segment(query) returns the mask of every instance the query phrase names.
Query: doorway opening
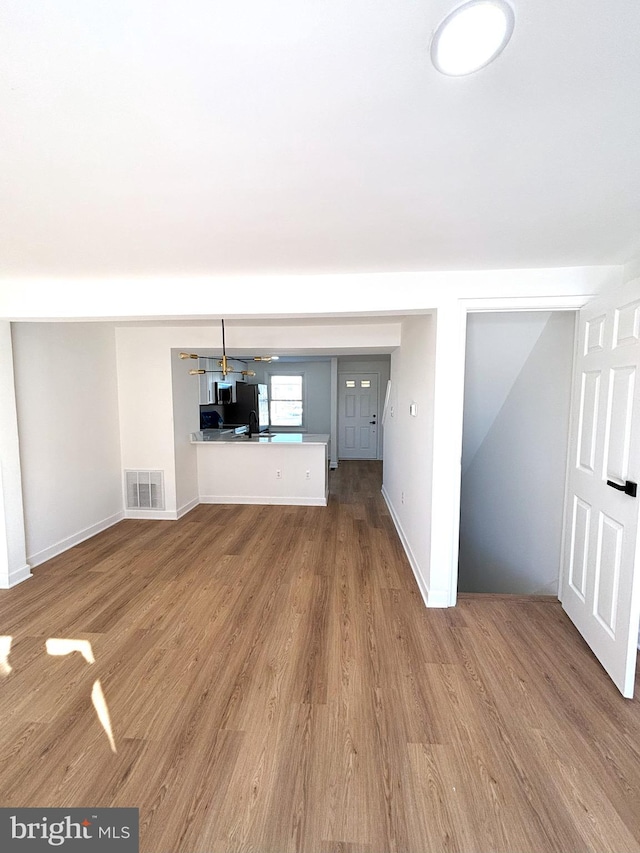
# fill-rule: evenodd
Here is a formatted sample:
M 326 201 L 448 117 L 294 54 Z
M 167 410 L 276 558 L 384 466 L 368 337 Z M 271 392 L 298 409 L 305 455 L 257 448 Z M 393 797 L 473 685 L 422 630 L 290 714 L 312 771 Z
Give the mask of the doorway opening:
M 562 529 L 576 314 L 572 311 L 527 311 L 519 312 L 481 312 L 468 314 L 465 373 L 458 592 L 536 595 L 557 595 L 561 560 Z
M 338 358 L 337 390 L 337 443 L 339 460 L 381 460 L 383 456 L 382 405 L 384 394 L 390 374 L 390 356 L 379 355 L 356 359 Z

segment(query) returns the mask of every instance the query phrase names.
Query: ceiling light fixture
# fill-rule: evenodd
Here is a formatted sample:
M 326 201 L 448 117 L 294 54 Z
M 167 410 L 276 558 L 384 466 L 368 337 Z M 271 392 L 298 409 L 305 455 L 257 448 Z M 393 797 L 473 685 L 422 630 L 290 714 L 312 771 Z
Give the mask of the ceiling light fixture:
M 434 32 L 431 43 L 431 59 L 437 70 L 448 76 L 463 76 L 474 72 L 488 65 L 501 53 L 509 41 L 513 32 L 515 20 L 512 7 L 504 0 L 470 0 L 448 14 Z
M 220 373 L 226 378 L 227 374 L 236 372 L 236 369 L 228 363 L 228 359 L 226 353 L 224 320 L 221 318 L 222 338 L 222 357 L 218 362 L 220 369 L 216 371 L 201 369 L 193 369 L 189 371 L 189 375 L 200 375 L 208 373 Z M 199 359 L 203 357 L 195 353 L 180 352 L 178 356 L 182 359 Z M 259 356 L 254 358 L 255 361 L 261 361 L 270 362 L 279 358 L 278 356 Z M 240 370 L 239 373 L 243 376 L 255 377 L 256 373 L 251 370 Z

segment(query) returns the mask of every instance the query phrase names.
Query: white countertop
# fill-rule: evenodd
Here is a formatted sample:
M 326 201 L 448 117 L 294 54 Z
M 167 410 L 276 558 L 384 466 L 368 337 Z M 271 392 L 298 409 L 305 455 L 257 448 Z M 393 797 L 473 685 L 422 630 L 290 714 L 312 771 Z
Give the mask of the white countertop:
M 245 435 L 238 435 L 223 432 L 219 434 L 214 430 L 209 431 L 199 431 L 191 434 L 191 444 L 239 444 L 243 446 L 251 444 L 264 445 L 268 444 L 281 445 L 319 445 L 328 444 L 330 439 L 329 434 L 289 433 L 282 433 L 272 434 L 267 436 L 256 434 L 249 438 Z

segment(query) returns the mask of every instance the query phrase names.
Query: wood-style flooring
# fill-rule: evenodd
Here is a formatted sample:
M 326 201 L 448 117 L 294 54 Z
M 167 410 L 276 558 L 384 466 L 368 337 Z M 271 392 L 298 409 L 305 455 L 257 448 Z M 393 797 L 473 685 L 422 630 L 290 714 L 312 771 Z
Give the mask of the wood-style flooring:
M 380 493 L 381 463 L 344 462 L 332 477 L 329 507 L 199 506 L 177 523 L 127 520 L 37 568 L 33 579 L 0 595 L 0 634 L 12 637 L 10 654 L 0 676 L 0 806 L 127 806 L 140 808 L 141 850 L 147 853 L 289 853 L 422 853 L 446 851 L 525 853 L 589 851 L 640 852 L 640 702 L 622 699 L 559 606 L 551 599 L 462 596 L 456 609 L 426 610 Z M 44 645 L 50 637 L 89 641 L 96 663 L 88 663 L 80 653 L 49 656 Z M 117 752 L 113 752 L 90 698 L 99 679 L 108 707 Z

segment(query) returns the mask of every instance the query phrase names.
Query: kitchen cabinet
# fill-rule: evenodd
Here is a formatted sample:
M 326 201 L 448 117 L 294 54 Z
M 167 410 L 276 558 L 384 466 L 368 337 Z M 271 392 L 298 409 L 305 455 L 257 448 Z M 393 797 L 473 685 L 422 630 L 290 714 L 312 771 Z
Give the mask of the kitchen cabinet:
M 229 365 L 234 367 L 234 372 L 229 373 L 224 381 L 220 369 L 220 359 L 216 357 L 201 357 L 198 361 L 198 369 L 202 369 L 209 372 L 199 375 L 199 401 L 200 405 L 207 405 L 216 404 L 216 382 L 223 381 L 230 383 L 232 386 L 232 394 L 233 402 L 236 402 L 235 387 L 237 383 L 244 383 L 244 378 L 239 371 L 246 369 L 246 363 L 234 360 L 229 360 Z

